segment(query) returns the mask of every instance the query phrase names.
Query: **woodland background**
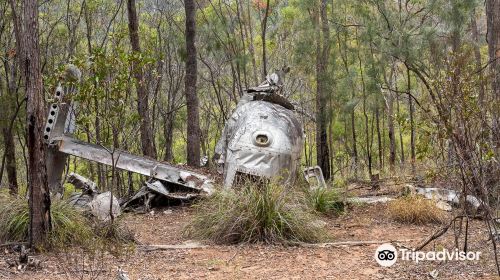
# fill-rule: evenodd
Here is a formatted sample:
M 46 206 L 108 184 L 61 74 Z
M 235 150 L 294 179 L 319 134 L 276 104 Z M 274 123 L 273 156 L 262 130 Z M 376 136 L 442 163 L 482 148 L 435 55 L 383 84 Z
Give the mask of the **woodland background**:
M 185 163 L 196 166 L 202 156 L 212 157 L 215 144 L 245 88 L 258 85 L 267 74 L 286 65 L 292 67 L 285 84 L 285 93 L 315 119 L 301 114 L 306 136 L 303 153 L 303 166 L 320 165 L 328 180 L 367 179 L 377 174 L 382 178 L 407 175 L 420 180 L 443 179 L 455 187 L 475 194 L 491 204 L 498 202 L 499 164 L 500 61 L 500 5 L 498 1 L 418 0 L 397 1 L 365 0 L 356 1 L 338 0 L 202 0 L 170 1 L 148 0 L 56 0 L 34 1 L 0 0 L 0 115 L 2 168 L 1 185 L 12 193 L 26 194 L 28 182 L 37 184 L 36 174 L 43 174 L 38 156 L 29 151 L 43 150 L 35 131 L 43 126 L 48 106 L 67 62 L 77 65 L 84 74 L 75 100 L 79 105 L 77 137 L 83 140 L 125 150 L 178 164 Z M 120 197 L 131 195 L 142 178 L 126 172 L 111 173 L 111 168 L 71 158 L 67 168 L 95 180 L 102 190 L 111 189 Z M 30 71 L 40 72 L 40 85 L 37 76 L 30 81 Z

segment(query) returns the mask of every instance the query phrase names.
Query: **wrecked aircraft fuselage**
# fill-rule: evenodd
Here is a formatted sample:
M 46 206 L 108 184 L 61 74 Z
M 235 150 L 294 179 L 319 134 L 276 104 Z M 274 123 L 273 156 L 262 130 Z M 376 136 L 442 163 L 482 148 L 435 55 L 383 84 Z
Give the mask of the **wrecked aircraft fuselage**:
M 52 193 L 64 193 L 62 175 L 65 168 L 68 156 L 75 156 L 87 160 L 150 177 L 147 184 L 157 187 L 146 188 L 149 199 L 156 195 L 167 195 L 172 198 L 186 200 L 191 199 L 200 195 L 210 194 L 213 190 L 212 180 L 206 176 L 182 167 L 176 166 L 150 158 L 131 154 L 123 150 L 107 148 L 98 144 L 89 143 L 76 139 L 73 135 L 76 128 L 77 104 L 72 100 L 77 88 L 77 84 L 81 76 L 80 70 L 75 65 L 67 65 L 65 78 L 56 89 L 54 100 L 50 107 L 44 131 L 44 140 L 48 147 L 47 158 L 48 182 Z M 87 184 L 93 191 L 88 193 L 82 192 L 85 196 L 75 197 L 74 205 L 88 206 L 92 209 L 96 209 L 96 213 L 101 213 L 107 206 L 103 202 L 107 197 L 112 201 L 111 195 L 98 194 L 96 185 L 81 183 L 82 186 Z M 114 207 L 117 211 L 119 207 Z
M 224 176 L 224 185 L 228 187 L 233 186 L 238 178 L 263 179 L 277 177 L 285 184 L 293 183 L 299 168 L 304 135 L 302 125 L 296 113 L 297 107 L 282 94 L 283 76 L 289 69 L 285 68 L 266 77 L 266 81 L 259 86 L 248 89 L 239 102 L 231 117 L 225 125 L 221 138 L 216 146 L 215 159 Z M 91 161 L 148 176 L 149 180 L 144 185 L 134 196 L 121 206 L 125 207 L 144 206 L 147 211 L 158 200 L 171 199 L 179 201 L 189 201 L 201 195 L 210 195 L 213 191 L 212 180 L 206 176 L 190 170 L 153 159 L 135 155 L 116 149 L 109 149 L 99 145 L 78 140 L 72 135 L 75 130 L 76 104 L 71 100 L 81 73 L 75 66 L 68 65 L 67 72 L 73 74 L 74 78 L 57 87 L 54 102 L 50 107 L 45 130 L 44 139 L 49 148 L 47 160 L 49 185 L 52 191 L 62 193 L 62 177 L 67 157 L 71 155 Z M 84 201 L 79 197 L 81 203 L 87 205 L 92 196 Z
M 246 175 L 269 178 L 279 176 L 288 183 L 293 181 L 300 163 L 301 151 L 303 140 L 302 126 L 294 112 L 280 105 L 265 101 L 251 101 L 237 107 L 226 125 L 222 141 L 217 148 L 222 152 L 218 162 L 224 164 L 224 186 L 231 186 L 237 176 Z
M 270 178 L 277 177 L 285 183 L 293 183 L 299 167 L 303 142 L 303 131 L 302 126 L 292 104 L 283 96 L 278 93 L 281 88 L 282 82 L 280 74 L 271 74 L 261 86 L 249 89 L 243 97 L 225 125 L 221 138 L 217 144 L 215 152 L 216 163 L 220 166 L 224 175 L 224 185 L 228 187 L 232 186 L 238 178 Z

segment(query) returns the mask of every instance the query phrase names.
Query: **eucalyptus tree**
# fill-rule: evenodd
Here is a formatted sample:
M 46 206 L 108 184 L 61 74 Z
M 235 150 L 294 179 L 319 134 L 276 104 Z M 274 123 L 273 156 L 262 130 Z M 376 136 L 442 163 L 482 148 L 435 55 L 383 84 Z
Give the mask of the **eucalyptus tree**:
M 47 180 L 47 174 L 45 162 L 46 147 L 43 139 L 45 106 L 43 97 L 42 78 L 40 59 L 39 36 L 38 7 L 38 1 L 34 0 L 28 0 L 23 2 L 23 26 L 22 30 L 17 30 L 22 34 L 17 38 L 21 38 L 21 48 L 24 60 L 22 66 L 27 98 L 27 142 L 29 159 L 28 174 L 29 202 L 30 209 L 29 214 L 30 218 L 29 233 L 29 243 L 32 248 L 41 245 L 45 240 L 46 235 L 51 231 L 51 223 L 50 206 L 51 200 Z
M 500 94 L 500 63 L 498 60 L 500 57 L 500 1 L 488 0 L 486 2 L 487 32 L 487 36 L 489 60 L 492 78 L 491 85 L 493 93 L 492 104 L 494 104 L 492 114 L 492 122 L 493 142 L 496 143 L 497 154 L 499 153 L 500 147 Z
M 0 48 L 8 50 L 2 60 L 3 72 L 0 76 L 0 102 L 3 106 L 0 110 L 0 126 L 2 135 L 3 145 L 0 167 L 0 182 L 3 180 L 4 169 L 7 174 L 7 182 L 10 194 L 14 195 L 18 193 L 18 177 L 16 158 L 16 145 L 14 137 L 17 116 L 22 105 L 18 100 L 19 96 L 18 91 L 18 77 L 19 73 L 18 64 L 19 49 L 16 50 L 13 45 L 13 30 L 15 26 L 19 27 L 20 22 L 17 13 L 15 4 L 12 0 L 9 14 L 9 5 L 6 0 L 0 8 L 1 19 L 0 20 Z M 12 23 L 15 19 L 16 23 Z
M 186 64 L 185 87 L 184 86 L 186 100 L 187 112 L 187 144 L 186 148 L 187 152 L 187 163 L 192 166 L 200 166 L 200 136 L 199 113 L 199 102 L 197 92 L 197 51 L 195 43 L 196 35 L 196 22 L 195 18 L 196 14 L 196 8 L 194 0 L 184 0 L 185 12 L 185 23 L 186 53 Z
M 329 122 L 326 107 L 328 94 L 331 94 L 328 78 L 328 71 L 331 43 L 327 8 L 328 10 L 328 1 L 322 0 L 313 7 L 314 10 L 312 18 L 315 27 L 316 53 L 316 147 L 317 163 L 321 168 L 324 176 L 327 181 L 330 177 L 331 170 L 330 167 L 330 156 L 328 144 L 328 140 L 327 127 Z
M 156 158 L 156 152 L 154 134 L 153 135 L 149 106 L 149 95 L 143 73 L 142 65 L 140 65 L 141 55 L 142 55 L 139 37 L 139 23 L 135 0 L 127 0 L 127 4 L 129 36 L 133 54 L 131 61 L 131 65 L 133 70 L 133 75 L 136 81 L 135 85 L 137 90 L 137 110 L 140 117 L 140 126 L 142 151 L 144 155 L 154 158 Z

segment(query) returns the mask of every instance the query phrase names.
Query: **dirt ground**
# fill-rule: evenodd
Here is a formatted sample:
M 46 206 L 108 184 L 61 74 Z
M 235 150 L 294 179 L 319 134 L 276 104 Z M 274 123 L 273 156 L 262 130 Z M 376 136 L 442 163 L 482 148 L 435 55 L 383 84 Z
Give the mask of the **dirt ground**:
M 117 279 L 117 270 L 122 269 L 133 279 L 278 279 L 497 279 L 491 244 L 483 221 L 475 220 L 470 223 L 469 251 L 482 251 L 480 261 L 424 261 L 417 263 L 399 260 L 389 268 L 380 267 L 373 257 L 378 244 L 322 248 L 290 246 L 248 245 L 221 246 L 208 244 L 207 247 L 192 249 L 175 249 L 147 252 L 138 248 L 117 256 L 106 254 L 92 257 L 82 252 L 52 253 L 34 256 L 41 261 L 41 269 L 20 271 L 15 268 L 8 268 L 7 259 L 17 256 L 7 250 L 0 252 L 0 279 Z M 343 241 L 390 240 L 396 241 L 400 245 L 414 247 L 443 225 L 427 225 L 423 226 L 405 225 L 394 222 L 387 216 L 385 204 L 352 205 L 345 214 L 336 218 L 322 217 L 335 242 Z M 182 234 L 183 227 L 188 223 L 194 211 L 186 206 L 173 208 L 155 209 L 154 213 L 142 214 L 126 213 L 122 220 L 134 233 L 139 243 L 144 245 L 159 244 L 184 244 L 189 241 Z M 452 251 L 454 243 L 454 232 L 451 228 L 445 235 L 427 246 L 424 251 L 446 248 Z

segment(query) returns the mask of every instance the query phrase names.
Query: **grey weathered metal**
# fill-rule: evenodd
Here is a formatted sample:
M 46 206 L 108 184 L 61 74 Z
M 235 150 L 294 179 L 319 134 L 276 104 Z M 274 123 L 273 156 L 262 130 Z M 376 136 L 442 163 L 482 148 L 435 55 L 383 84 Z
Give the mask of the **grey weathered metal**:
M 212 191 L 212 184 L 208 177 L 191 171 L 178 168 L 163 162 L 161 162 L 145 157 L 134 155 L 121 150 L 115 150 L 112 156 L 109 150 L 99 145 L 88 143 L 63 135 L 57 139 L 58 151 L 68 155 L 71 155 L 110 166 L 114 166 L 119 169 L 125 170 L 140 174 L 198 191 L 203 191 L 209 193 Z
M 223 172 L 225 186 L 231 186 L 238 175 L 268 178 L 280 176 L 284 183 L 292 183 L 299 169 L 303 139 L 302 124 L 296 114 L 296 106 L 281 94 L 284 74 L 288 72 L 288 67 L 269 75 L 261 85 L 248 89 L 225 126 L 220 140 L 216 146 L 215 157 Z M 181 186 L 196 193 L 212 193 L 211 179 L 203 175 L 148 158 L 134 155 L 122 150 L 112 150 L 102 146 L 81 141 L 71 136 L 75 128 L 75 104 L 71 102 L 71 96 L 75 90 L 75 82 L 79 79 L 80 73 L 76 67 L 70 66 L 68 71 L 77 74 L 70 82 L 56 89 L 55 103 L 50 108 L 44 137 L 50 149 L 47 163 L 49 167 L 49 182 L 53 190 L 61 191 L 61 177 L 67 156 L 71 155 L 148 176 L 159 181 L 146 184 L 142 191 L 146 193 L 151 192 L 169 197 L 189 198 L 190 196 L 170 194 L 169 185 Z
M 307 167 L 303 169 L 303 173 L 306 180 L 312 189 L 320 188 L 324 188 L 327 187 L 321 168 L 318 166 L 314 166 L 312 167 Z
M 79 69 L 71 65 L 67 67 L 66 82 L 64 86 L 58 86 L 54 97 L 56 101 L 51 106 L 47 120 L 44 137 L 49 149 L 47 160 L 49 187 L 56 192 L 62 192 L 61 179 L 67 156 L 71 155 L 92 161 L 148 176 L 173 185 L 184 187 L 198 193 L 202 192 L 211 193 L 213 188 L 211 180 L 205 176 L 189 170 L 180 169 L 169 164 L 144 157 L 134 155 L 122 150 L 114 150 L 98 145 L 84 142 L 76 139 L 71 136 L 75 128 L 75 104 L 71 102 L 71 96 L 76 89 L 75 83 L 81 75 Z
M 287 70 L 269 75 L 264 83 L 257 87 L 248 89 L 246 93 L 241 99 L 230 118 L 226 123 L 221 137 L 216 146 L 215 159 L 224 175 L 224 185 L 228 187 L 232 186 L 236 177 L 240 175 L 262 177 L 267 178 L 280 177 L 284 183 L 292 183 L 296 176 L 299 167 L 303 142 L 303 132 L 302 125 L 293 109 L 293 104 L 285 97 L 279 93 L 283 84 L 282 77 Z

